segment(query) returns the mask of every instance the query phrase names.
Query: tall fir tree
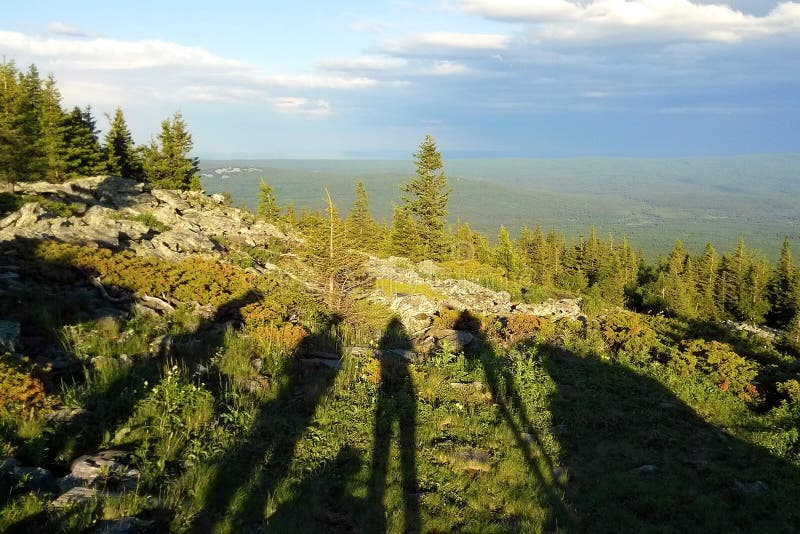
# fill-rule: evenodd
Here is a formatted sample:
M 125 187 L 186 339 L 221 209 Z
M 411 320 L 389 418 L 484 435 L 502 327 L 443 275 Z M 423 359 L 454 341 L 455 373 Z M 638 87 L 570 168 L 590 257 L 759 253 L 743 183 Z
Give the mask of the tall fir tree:
M 796 294 L 798 290 L 796 286 L 796 272 L 790 243 L 787 236 L 783 242 L 778 262 L 769 284 L 769 299 L 772 304 L 772 308 L 769 315 L 770 322 L 780 327 L 786 327 L 798 312 Z
M 347 232 L 350 238 L 355 242 L 360 243 L 360 248 L 370 251 L 374 251 L 378 245 L 378 231 L 376 223 L 371 214 L 369 204 L 369 197 L 364 187 L 363 182 L 359 181 L 356 187 L 354 202 L 346 220 Z
M 108 167 L 107 172 L 113 175 L 117 175 L 139 181 L 143 180 L 143 172 L 139 154 L 134 144 L 132 135 L 127 125 L 122 108 L 118 106 L 112 116 L 106 115 L 109 122 L 109 129 L 104 138 L 103 148 Z
M 501 268 L 505 271 L 507 279 L 514 280 L 519 278 L 524 268 L 524 264 L 521 255 L 512 240 L 505 226 L 501 225 L 498 234 L 498 244 L 494 252 L 494 264 Z
M 39 115 L 42 138 L 42 148 L 46 169 L 46 180 L 56 182 L 63 182 L 67 177 L 67 170 L 68 166 L 66 150 L 67 144 L 66 136 L 68 127 L 65 114 L 61 106 L 61 94 L 51 73 L 44 84 L 41 101 L 41 107 Z
M 450 190 L 447 186 L 447 179 L 443 169 L 442 157 L 433 138 L 428 134 L 414 156 L 416 171 L 416 176 L 401 186 L 401 190 L 408 195 L 403 197 L 405 208 L 415 218 L 423 244 L 423 253 L 425 257 L 435 260 L 441 260 L 448 257 L 447 242 L 445 231 L 445 220 L 448 213 L 447 207 L 449 198 Z
M 718 317 L 719 313 L 716 298 L 716 290 L 718 282 L 719 259 L 716 250 L 711 243 L 708 243 L 705 248 L 697 263 L 697 281 L 698 303 L 698 312 L 700 316 L 706 319 L 714 319 Z
M 158 188 L 188 190 L 200 190 L 200 183 L 198 175 L 199 165 L 198 159 L 189 155 L 193 147 L 192 137 L 180 112 L 176 112 L 173 117 L 163 120 L 161 124 L 161 130 L 159 134 L 144 151 L 143 166 L 145 180 Z
M 391 246 L 390 253 L 395 255 L 408 257 L 410 259 L 415 261 L 419 259 L 423 249 L 423 243 L 416 224 L 413 219 L 405 208 L 396 206 L 393 210 L 393 222 L 390 234 L 390 238 Z
M 18 74 L 15 64 L 11 62 L 7 63 L 4 61 L 0 67 L 0 181 L 9 184 L 13 192 L 14 184 L 25 179 L 27 166 L 25 147 L 25 140 L 19 119 L 19 112 L 24 96 L 17 78 Z
M 65 122 L 65 139 L 66 143 L 65 152 L 65 171 L 69 178 L 95 175 L 104 173 L 106 169 L 105 159 L 98 138 L 98 131 L 90 107 L 83 109 L 76 106 L 68 115 Z

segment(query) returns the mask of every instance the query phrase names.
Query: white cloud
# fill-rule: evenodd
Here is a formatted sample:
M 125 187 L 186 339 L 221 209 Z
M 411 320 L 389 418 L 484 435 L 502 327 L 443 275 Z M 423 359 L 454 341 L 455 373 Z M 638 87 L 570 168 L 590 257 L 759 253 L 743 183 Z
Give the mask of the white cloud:
M 202 48 L 160 40 L 143 40 L 133 41 L 105 38 L 81 38 L 68 25 L 52 23 L 50 30 L 60 36 L 42 36 L 0 30 L 0 50 L 21 63 L 37 63 L 42 70 L 55 72 L 66 103 L 104 107 L 146 102 L 178 103 L 183 102 L 236 103 L 264 103 L 277 111 L 324 117 L 332 112 L 331 91 L 345 92 L 367 90 L 381 84 L 389 86 L 402 81 L 388 79 L 381 82 L 362 73 L 350 74 L 347 69 L 378 70 L 404 66 L 406 61 L 399 58 L 361 58 L 351 61 L 327 62 L 331 73 L 287 74 L 272 72 L 238 60 L 222 57 Z M 293 96 L 275 96 L 289 90 Z
M 722 4 L 701 4 L 686 0 L 593 0 L 582 3 L 566 0 L 537 0 L 533 2 L 518 0 L 461 0 L 462 11 L 496 20 L 528 24 L 529 38 L 536 44 L 552 41 L 583 42 L 587 41 L 622 42 L 652 42 L 701 41 L 736 43 L 751 38 L 800 33 L 800 2 L 783 2 L 763 16 L 751 15 Z
M 352 77 L 350 76 L 328 76 L 311 74 L 291 75 L 276 74 L 272 75 L 262 74 L 257 74 L 249 77 L 253 82 L 269 86 L 304 89 L 320 89 L 353 90 L 371 88 L 379 84 L 379 80 L 363 76 Z
M 88 35 L 77 27 L 76 27 L 60 21 L 54 21 L 49 23 L 47 27 L 48 32 L 53 34 L 70 36 L 75 37 L 85 37 Z
M 431 74 L 444 76 L 461 75 L 468 73 L 471 70 L 463 64 L 451 61 L 442 60 L 444 61 L 436 61 L 430 72 Z
M 67 38 L 44 38 L 11 31 L 0 31 L 0 48 L 15 56 L 30 56 L 38 60 L 43 59 L 51 63 L 73 68 L 107 70 L 127 70 L 165 67 L 220 68 L 230 69 L 247 67 L 244 63 L 223 58 L 198 47 L 192 47 L 159 40 L 128 41 L 104 38 L 83 39 Z
M 382 50 L 388 53 L 399 55 L 407 54 L 441 52 L 455 52 L 460 51 L 467 52 L 504 50 L 511 42 L 511 36 L 499 34 L 454 32 L 443 31 L 435 32 L 421 33 L 404 40 L 387 41 L 383 45 Z
M 324 70 L 335 71 L 383 71 L 396 70 L 405 67 L 408 62 L 404 58 L 391 57 L 360 57 L 351 59 L 332 59 L 323 61 L 318 64 L 318 67 Z
M 331 106 L 329 101 L 322 99 L 316 99 L 314 100 L 302 97 L 279 97 L 272 100 L 273 105 L 281 112 L 290 113 L 296 113 L 313 116 L 325 116 L 331 114 Z

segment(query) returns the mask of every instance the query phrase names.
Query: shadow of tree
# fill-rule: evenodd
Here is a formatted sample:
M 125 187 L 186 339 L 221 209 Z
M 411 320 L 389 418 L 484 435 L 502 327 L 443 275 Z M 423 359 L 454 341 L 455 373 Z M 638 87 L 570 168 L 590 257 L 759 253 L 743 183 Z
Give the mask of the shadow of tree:
M 550 408 L 562 450 L 562 460 L 568 471 L 566 497 L 575 511 L 577 530 L 596 532 L 640 531 L 651 532 L 710 531 L 795 532 L 800 516 L 795 500 L 800 479 L 797 467 L 772 455 L 766 450 L 737 438 L 706 422 L 662 384 L 632 368 L 594 358 L 580 358 L 556 347 L 543 345 L 535 349 L 558 390 L 550 400 Z
M 404 532 L 421 532 L 421 522 L 417 481 L 416 452 L 416 422 L 417 400 L 413 382 L 403 350 L 411 348 L 411 341 L 399 320 L 394 317 L 388 324 L 380 341 L 379 350 L 381 380 L 378 393 L 374 418 L 374 444 L 368 492 L 368 508 L 370 531 L 387 532 L 385 501 L 390 448 L 394 424 L 397 422 L 402 483 L 404 520 Z

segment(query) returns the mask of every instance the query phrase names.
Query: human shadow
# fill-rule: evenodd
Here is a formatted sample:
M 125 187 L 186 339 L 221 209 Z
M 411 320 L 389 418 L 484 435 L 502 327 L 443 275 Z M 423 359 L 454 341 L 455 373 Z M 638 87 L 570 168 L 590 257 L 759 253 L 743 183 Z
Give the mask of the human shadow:
M 377 354 L 380 360 L 380 381 L 374 417 L 374 440 L 368 494 L 368 523 L 370 532 L 387 532 L 385 501 L 387 485 L 389 458 L 394 424 L 398 425 L 398 433 L 402 498 L 404 517 L 404 532 L 421 533 L 421 521 L 417 477 L 416 454 L 417 450 L 416 429 L 417 396 L 408 365 L 407 350 L 411 348 L 411 341 L 404 328 L 397 318 L 393 318 L 385 328 Z
M 295 352 L 286 359 L 283 371 L 278 374 L 282 381 L 273 397 L 259 406 L 253 422 L 247 432 L 218 458 L 199 512 L 192 521 L 192 532 L 211 532 L 227 521 L 235 530 L 266 529 L 265 506 L 272 497 L 278 485 L 288 476 L 297 444 L 311 424 L 316 408 L 331 387 L 337 375 L 337 369 L 326 366 L 318 359 L 303 360 L 303 356 L 335 348 L 336 344 L 331 331 L 335 323 L 336 318 L 319 332 L 303 339 Z
M 521 395 L 516 384 L 509 359 L 496 353 L 491 344 L 480 329 L 480 321 L 468 311 L 463 311 L 455 324 L 454 329 L 470 331 L 476 338 L 465 353 L 471 364 L 480 366 L 483 370 L 485 382 L 489 389 L 493 403 L 497 406 L 503 421 L 513 434 L 516 445 L 522 454 L 529 470 L 535 478 L 553 515 L 549 519 L 552 529 L 565 528 L 572 524 L 572 516 L 564 501 L 563 470 L 547 450 L 539 430 L 533 424 Z
M 550 411 L 558 432 L 562 461 L 567 469 L 566 496 L 575 514 L 574 530 L 584 532 L 688 532 L 793 532 L 800 523 L 800 510 L 796 505 L 797 489 L 800 485 L 800 474 L 796 465 L 772 455 L 765 449 L 736 437 L 724 429 L 708 423 L 664 385 L 635 368 L 593 357 L 578 357 L 561 348 L 550 345 L 537 345 L 535 357 L 540 358 L 557 389 L 550 399 Z
M 361 468 L 362 460 L 357 451 L 349 446 L 343 446 L 333 460 L 326 461 L 321 469 L 306 477 L 293 491 L 293 498 L 283 504 L 269 519 L 269 529 L 274 532 L 329 532 L 344 533 L 357 531 L 357 518 L 363 505 L 363 500 L 353 496 L 348 486 Z M 324 512 L 310 513 L 309 502 L 321 503 Z

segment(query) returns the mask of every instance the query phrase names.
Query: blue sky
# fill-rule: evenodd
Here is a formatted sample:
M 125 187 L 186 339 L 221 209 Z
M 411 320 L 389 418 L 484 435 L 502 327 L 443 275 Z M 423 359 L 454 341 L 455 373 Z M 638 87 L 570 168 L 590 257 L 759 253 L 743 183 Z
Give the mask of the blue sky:
M 207 157 L 407 157 L 426 133 L 434 134 L 446 156 L 693 156 L 800 151 L 800 3 L 758 0 L 477 0 L 358 2 L 162 2 L 28 1 L 5 0 L 0 25 L 0 53 L 22 64 L 33 63 L 56 75 L 66 104 L 92 105 L 99 118 L 121 104 L 137 141 L 146 142 L 163 117 L 181 109 L 193 132 L 197 154 Z

